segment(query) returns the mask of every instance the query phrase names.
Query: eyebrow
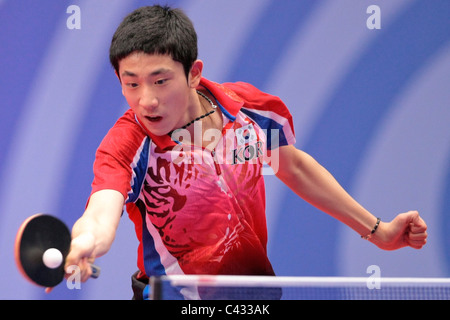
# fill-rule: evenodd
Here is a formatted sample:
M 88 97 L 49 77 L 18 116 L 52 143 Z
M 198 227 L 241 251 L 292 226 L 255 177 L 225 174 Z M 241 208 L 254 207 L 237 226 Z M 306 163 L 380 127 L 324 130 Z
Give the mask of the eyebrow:
M 155 76 L 166 73 L 170 72 L 172 70 L 165 68 L 161 68 L 159 69 L 158 69 L 149 74 L 149 76 Z M 122 76 L 136 77 L 138 76 L 134 73 L 130 71 L 126 71 L 122 72 Z

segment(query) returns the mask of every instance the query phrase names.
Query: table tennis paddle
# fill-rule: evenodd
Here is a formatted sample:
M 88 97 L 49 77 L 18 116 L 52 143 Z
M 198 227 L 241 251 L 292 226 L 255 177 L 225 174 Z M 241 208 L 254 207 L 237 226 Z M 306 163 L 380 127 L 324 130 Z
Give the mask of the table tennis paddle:
M 19 270 L 26 279 L 36 284 L 47 288 L 56 286 L 64 279 L 65 273 L 64 267 L 66 258 L 70 250 L 71 236 L 69 229 L 61 220 L 53 216 L 46 214 L 36 214 L 25 220 L 21 225 L 18 231 L 15 242 L 15 258 Z M 62 256 L 61 262 L 54 266 L 48 267 L 49 263 L 44 263 L 43 257 L 45 252 L 51 248 L 55 253 L 59 251 Z M 97 278 L 100 273 L 100 268 L 91 264 L 93 275 L 90 277 Z

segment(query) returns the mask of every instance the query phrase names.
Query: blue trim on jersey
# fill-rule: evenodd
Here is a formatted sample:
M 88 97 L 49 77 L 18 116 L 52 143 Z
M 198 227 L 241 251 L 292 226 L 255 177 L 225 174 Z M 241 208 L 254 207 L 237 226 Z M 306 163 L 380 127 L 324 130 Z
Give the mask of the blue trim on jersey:
M 147 171 L 147 167 L 149 159 L 150 138 L 146 137 L 139 155 L 139 160 L 132 169 L 135 175 L 132 181 L 131 185 L 131 189 L 128 194 L 128 198 L 127 202 L 134 202 L 138 199 L 143 182 Z
M 160 256 L 156 249 L 154 240 L 148 230 L 146 218 L 146 210 L 141 210 L 142 206 L 138 206 L 142 217 L 142 226 L 143 224 L 142 232 L 143 254 L 143 259 L 145 271 L 148 276 L 152 276 L 153 275 L 157 276 L 166 275 L 165 267 L 162 265 Z M 184 296 L 182 295 L 180 291 L 183 288 L 177 287 L 168 287 L 163 290 L 164 299 L 173 300 L 184 300 Z M 144 290 L 148 291 L 145 293 L 149 296 L 150 289 L 148 285 Z
M 223 107 L 219 101 L 217 101 L 219 107 L 222 113 L 232 122 L 234 122 L 236 119 L 236 117 L 231 114 Z
M 240 110 L 255 122 L 263 129 L 266 134 L 267 138 L 267 146 L 266 144 L 268 150 L 276 149 L 277 147 L 282 146 L 288 145 L 288 142 L 284 133 L 283 129 L 283 125 L 279 124 L 279 123 L 272 119 L 251 111 L 245 108 L 243 108 Z
M 223 107 L 221 103 L 216 99 L 214 95 L 208 88 L 204 87 L 214 98 L 216 101 L 222 113 L 232 122 L 234 122 L 236 119 L 236 117 L 229 113 L 229 111 Z
M 143 254 L 144 267 L 147 275 L 166 275 L 165 269 L 161 262 L 160 257 L 156 249 L 153 237 L 151 235 L 148 230 L 146 218 L 146 209 L 142 210 L 142 206 L 139 206 L 142 218 L 142 226 L 143 224 L 142 232 Z

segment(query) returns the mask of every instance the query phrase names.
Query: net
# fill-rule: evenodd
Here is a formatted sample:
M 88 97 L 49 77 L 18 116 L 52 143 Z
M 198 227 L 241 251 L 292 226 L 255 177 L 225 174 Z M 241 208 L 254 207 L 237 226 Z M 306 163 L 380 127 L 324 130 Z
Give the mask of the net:
M 259 276 L 219 276 L 197 275 L 174 275 L 170 276 L 153 277 L 150 280 L 150 298 L 156 300 L 172 300 L 179 299 L 196 300 L 200 299 L 205 300 L 446 300 L 450 298 L 450 279 L 442 278 L 408 278 L 354 277 L 281 277 Z

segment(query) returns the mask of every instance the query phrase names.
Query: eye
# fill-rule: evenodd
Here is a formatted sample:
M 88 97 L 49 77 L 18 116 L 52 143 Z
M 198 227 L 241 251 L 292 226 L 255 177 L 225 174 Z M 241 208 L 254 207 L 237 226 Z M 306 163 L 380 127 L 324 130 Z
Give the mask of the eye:
M 158 85 L 162 85 L 166 83 L 167 81 L 167 79 L 160 79 L 154 82 L 156 83 L 154 84 Z
M 126 83 L 126 86 L 130 88 L 134 88 L 138 87 L 138 84 L 136 83 Z

